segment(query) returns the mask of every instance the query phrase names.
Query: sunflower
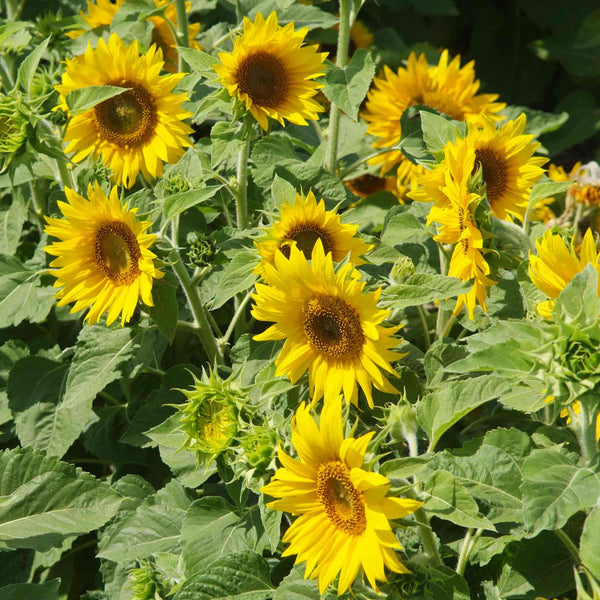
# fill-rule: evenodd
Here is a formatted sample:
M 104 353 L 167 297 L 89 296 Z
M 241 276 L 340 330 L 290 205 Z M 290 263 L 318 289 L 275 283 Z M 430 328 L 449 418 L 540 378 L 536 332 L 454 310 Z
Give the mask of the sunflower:
M 588 229 L 584 235 L 578 257 L 575 247 L 573 238 L 570 250 L 561 236 L 550 231 L 545 233 L 541 240 L 536 240 L 537 255 L 529 255 L 529 274 L 531 281 L 551 299 L 537 305 L 537 310 L 540 315 L 551 320 L 554 301 L 575 275 L 583 270 L 587 264 L 592 264 L 600 274 L 599 255 L 591 229 Z
M 140 56 L 136 40 L 128 48 L 116 34 L 112 34 L 107 45 L 101 38 L 95 50 L 88 46 L 85 54 L 66 61 L 66 70 L 62 78 L 62 85 L 55 86 L 61 96 L 60 108 L 68 111 L 66 96 L 70 91 L 90 86 L 116 86 L 128 89 L 124 93 L 104 101 L 84 113 L 73 116 L 67 127 L 65 141 L 70 142 L 65 151 L 75 153 L 72 161 L 79 162 L 89 155 L 101 156 L 104 164 L 111 168 L 115 182 L 129 187 L 133 185 L 140 170 L 147 179 L 162 176 L 163 162 L 174 163 L 182 156 L 185 148 L 192 145 L 188 135 L 193 130 L 182 120 L 192 115 L 180 107 L 187 98 L 186 94 L 173 94 L 172 91 L 184 74 L 159 75 L 162 64 L 162 52 L 152 45 L 146 54 Z
M 293 22 L 283 27 L 279 27 L 276 13 L 272 12 L 266 21 L 260 12 L 254 22 L 244 17 L 244 33 L 236 39 L 232 53 L 218 53 L 221 64 L 215 65 L 215 70 L 230 95 L 239 99 L 264 130 L 268 130 L 268 116 L 284 125 L 284 119 L 299 125 L 307 125 L 306 119 L 316 120 L 324 108 L 313 99 L 319 89 L 325 86 L 313 80 L 324 75 L 324 61 L 328 53 L 319 53 L 316 46 L 301 46 L 308 31 L 306 27 L 295 32 Z
M 399 197 L 400 192 L 398 188 L 396 177 L 380 177 L 367 173 L 354 178 L 344 181 L 347 188 L 355 195 L 362 199 L 367 197 L 380 191 L 388 191 Z
M 361 116 L 369 123 L 368 133 L 379 138 L 374 144 L 374 148 L 388 148 L 397 144 L 401 137 L 400 119 L 408 107 L 420 104 L 428 106 L 448 115 L 455 120 L 480 122 L 484 116 L 496 121 L 502 118 L 496 114 L 506 105 L 494 101 L 499 97 L 495 94 L 477 94 L 480 83 L 475 79 L 474 62 L 469 62 L 461 68 L 459 55 L 449 62 L 449 53 L 444 49 L 436 66 L 429 66 L 424 53 L 417 57 L 415 53 L 410 54 L 406 68 L 402 67 L 395 73 L 386 66 L 382 77 L 375 77 L 373 87 L 367 95 L 366 107 Z M 409 184 L 414 176 L 413 171 L 418 175 L 423 173 L 423 167 L 410 163 L 397 149 L 371 159 L 371 164 L 382 164 L 382 175 L 399 165 L 398 177 L 401 184 Z
M 466 293 L 459 295 L 453 315 L 459 314 L 463 306 L 467 307 L 470 319 L 474 319 L 474 310 L 477 303 L 486 311 L 486 288 L 496 283 L 489 278 L 490 268 L 484 257 L 483 237 L 475 218 L 475 210 L 481 199 L 479 195 L 469 191 L 470 177 L 475 165 L 476 154 L 473 148 L 465 144 L 454 145 L 450 142 L 444 147 L 445 160 L 442 166 L 430 174 L 425 182 L 431 187 L 437 180 L 439 184 L 434 196 L 435 202 L 428 216 L 427 224 L 434 222 L 440 225 L 440 233 L 433 238 L 440 243 L 455 244 L 449 266 L 448 275 L 465 281 L 474 280 L 472 288 Z M 420 198 L 419 193 L 410 193 L 411 196 Z
M 320 239 L 326 253 L 331 252 L 334 262 L 342 261 L 350 252 L 350 261 L 355 265 L 359 265 L 365 262 L 359 257 L 369 251 L 373 246 L 365 243 L 355 236 L 359 225 L 342 224 L 339 215 L 333 211 L 326 211 L 323 199 L 318 202 L 310 190 L 306 197 L 296 194 L 294 204 L 290 205 L 286 203 L 282 204 L 280 210 L 280 220 L 274 224 L 267 232 L 268 238 L 262 241 L 255 242 L 259 253 L 264 260 L 257 267 L 256 272 L 263 273 L 265 264 L 269 263 L 274 266 L 274 257 L 277 252 L 282 252 L 289 257 L 289 246 L 294 243 L 304 254 L 306 258 L 310 259 L 315 242 Z
M 327 401 L 343 391 L 346 401 L 357 404 L 358 394 L 357 382 L 365 393 L 369 406 L 373 407 L 372 386 L 384 392 L 397 393 L 381 370 L 397 375 L 389 362 L 403 356 L 389 350 L 400 341 L 391 336 L 401 327 L 384 327 L 380 325 L 389 314 L 388 310 L 379 310 L 376 305 L 382 289 L 372 293 L 364 293 L 365 282 L 360 281 L 360 275 L 350 262 L 334 273 L 332 253 L 325 254 L 321 240 L 316 240 L 310 264 L 303 253 L 295 246 L 291 246 L 289 259 L 281 251 L 274 254 L 275 267 L 266 262 L 263 276 L 266 284 L 257 284 L 252 314 L 257 320 L 275 322 L 264 332 L 254 337 L 258 340 L 286 340 L 276 362 L 276 376 L 287 375 L 294 384 L 308 368 L 310 392 L 314 402 L 324 396 Z
M 146 232 L 153 223 L 146 221 L 135 221 L 136 208 L 131 209 L 120 204 L 116 186 L 112 189 L 108 198 L 97 183 L 88 187 L 87 200 L 71 189 L 64 188 L 68 202 L 58 202 L 59 208 L 66 219 L 47 218 L 46 233 L 61 240 L 45 247 L 47 253 L 56 257 L 50 264 L 54 269 L 49 272 L 58 279 L 53 286 L 62 288 L 56 294 L 60 306 L 76 301 L 70 312 L 75 312 L 92 307 L 84 319 L 90 324 L 96 323 L 104 313 L 108 311 L 107 325 L 113 324 L 120 313 L 122 326 L 130 320 L 140 297 L 146 305 L 153 306 L 151 291 L 153 280 L 163 277 L 163 273 L 156 268 L 154 261 L 156 257 L 149 249 L 157 236 Z
M 345 438 L 341 410 L 341 398 L 337 396 L 325 402 L 318 426 L 310 413 L 310 409 L 303 403 L 299 406 L 292 424 L 292 441 L 300 460 L 288 456 L 280 447 L 278 454 L 283 465 L 260 491 L 278 499 L 267 504 L 269 508 L 300 515 L 284 534 L 283 541 L 290 544 L 282 556 L 297 555 L 295 563 L 307 561 L 305 577 L 318 578 L 319 591 L 323 593 L 339 572 L 338 595 L 343 594 L 352 584 L 359 572 L 363 572 L 373 588 L 377 591 L 377 581 L 386 581 L 384 568 L 403 574 L 410 572 L 399 560 L 394 550 L 402 549 L 390 526 L 389 520 L 408 516 L 423 504 L 415 500 L 387 497 L 390 483 L 386 477 L 363 469 L 364 454 L 374 432 L 356 438 Z
M 147 17 L 153 25 L 152 40 L 162 51 L 165 62 L 164 68 L 168 71 L 176 73 L 178 65 L 178 58 L 177 43 L 167 20 L 176 28 L 178 24 L 176 4 L 170 0 L 153 0 L 156 8 L 165 8 L 164 14 Z M 125 0 L 116 0 L 114 4 L 109 0 L 98 0 L 94 3 L 87 0 L 88 14 L 80 12 L 81 16 L 92 30 L 102 26 L 109 26 L 112 22 L 114 17 L 123 4 Z M 201 45 L 197 43 L 195 39 L 199 32 L 201 27 L 199 23 L 189 23 L 188 30 L 189 47 L 201 50 Z M 72 39 L 78 38 L 86 32 L 82 29 L 76 29 L 65 34 Z M 190 10 L 192 2 L 186 2 L 186 12 Z

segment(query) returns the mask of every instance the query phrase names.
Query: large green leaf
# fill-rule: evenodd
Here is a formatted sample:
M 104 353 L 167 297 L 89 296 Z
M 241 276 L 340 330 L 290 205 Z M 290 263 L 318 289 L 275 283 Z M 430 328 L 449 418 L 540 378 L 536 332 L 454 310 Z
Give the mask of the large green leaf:
M 67 94 L 66 101 L 68 107 L 72 115 L 76 115 L 87 111 L 93 108 L 98 104 L 116 96 L 123 94 L 128 88 L 119 86 L 103 85 L 101 86 L 92 86 L 74 89 Z
M 174 597 L 175 600 L 269 600 L 273 594 L 273 588 L 271 584 L 268 563 L 259 555 L 252 552 L 243 552 L 234 554 L 229 554 L 212 563 L 206 570 L 187 579 Z
M 575 464 L 564 454 L 554 449 L 533 450 L 525 460 L 523 467 L 523 510 L 524 522 L 530 534 L 534 535 L 545 529 L 553 530 L 562 528 L 570 517 L 578 511 L 594 506 L 600 496 L 600 477 L 598 465 L 583 467 Z
M 597 506 L 591 511 L 586 520 L 583 529 L 580 542 L 580 555 L 582 563 L 591 571 L 596 578 L 600 581 L 600 507 Z
M 357 49 L 348 64 L 343 67 L 331 66 L 326 75 L 325 86 L 322 90 L 329 100 L 334 103 L 353 120 L 357 120 L 359 107 L 365 97 L 375 73 L 375 65 L 370 51 L 365 49 Z
M 77 438 L 87 423 L 93 418 L 92 403 L 97 394 L 113 381 L 121 376 L 124 366 L 137 352 L 140 341 L 130 328 L 111 329 L 101 326 L 91 326 L 83 329 L 80 333 L 74 355 L 67 371 L 64 364 L 37 357 L 28 357 L 16 363 L 9 377 L 8 391 L 11 408 L 17 413 L 17 432 L 22 444 L 46 450 L 50 454 L 62 456 Z M 37 383 L 33 388 L 35 396 L 31 397 L 32 381 L 30 369 L 36 371 Z
M 67 536 L 84 534 L 103 525 L 114 515 L 122 499 L 108 486 L 91 475 L 44 453 L 30 449 L 17 448 L 0 453 L 0 545 L 5 548 L 33 548 L 40 551 L 45 551 L 60 544 Z
M 252 287 L 257 279 L 254 269 L 259 262 L 259 258 L 255 252 L 249 251 L 240 251 L 226 266 L 222 272 L 214 296 L 211 306 L 212 311 L 218 309 L 237 294 L 246 291 Z
M 179 548 L 181 540 L 180 536 L 182 524 L 186 513 L 191 503 L 190 495 L 180 483 L 173 479 L 162 489 L 142 502 L 135 511 L 122 520 L 118 528 L 113 529 L 100 539 L 98 556 L 117 562 L 125 562 L 134 559 L 138 560 L 149 556 L 154 553 L 171 551 Z
M 59 590 L 60 580 L 56 579 L 55 580 L 40 584 L 30 583 L 18 583 L 0 587 L 0 597 L 3 600 L 59 600 Z

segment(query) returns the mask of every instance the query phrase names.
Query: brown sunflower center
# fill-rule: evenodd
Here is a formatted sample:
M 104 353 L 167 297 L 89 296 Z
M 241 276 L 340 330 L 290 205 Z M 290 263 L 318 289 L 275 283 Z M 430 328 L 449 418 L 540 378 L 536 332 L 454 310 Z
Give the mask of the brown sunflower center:
M 147 141 L 154 131 L 157 120 L 156 111 L 153 98 L 145 88 L 137 84 L 127 81 L 109 84 L 120 87 L 131 88 L 119 95 L 97 104 L 94 109 L 94 115 L 100 137 L 105 140 L 120 146 L 137 146 Z
M 356 490 L 351 481 L 349 469 L 340 461 L 331 461 L 320 465 L 317 476 L 317 494 L 327 516 L 336 528 L 350 535 L 359 535 L 363 533 L 367 525 L 364 501 L 362 492 Z
M 341 298 L 323 295 L 318 295 L 308 300 L 304 309 L 303 322 L 304 330 L 312 346 L 328 357 L 345 360 L 357 358 L 361 353 L 364 342 L 364 336 L 359 315 L 355 309 Z
M 314 224 L 301 224 L 288 231 L 285 237 L 287 240 L 291 240 L 295 242 L 298 249 L 302 251 L 305 257 L 310 260 L 312 255 L 312 251 L 317 240 L 321 240 L 325 254 L 333 251 L 333 244 L 330 235 L 322 228 Z M 290 245 L 282 245 L 279 249 L 288 259 L 290 255 Z
M 287 74 L 281 61 L 276 57 L 266 52 L 261 51 L 246 57 L 238 68 L 237 77 L 239 91 L 248 95 L 255 104 L 273 108 L 279 106 L 286 98 L 288 87 Z
M 120 221 L 114 221 L 105 224 L 97 231 L 95 243 L 95 255 L 97 263 L 104 275 L 108 278 L 117 286 L 129 285 L 140 275 L 138 263 L 141 256 L 141 251 L 136 236 L 126 224 Z
M 505 193 L 507 185 L 507 171 L 505 162 L 491 149 L 480 149 L 476 151 L 476 166 L 481 164 L 483 179 L 486 185 L 488 201 L 492 205 Z

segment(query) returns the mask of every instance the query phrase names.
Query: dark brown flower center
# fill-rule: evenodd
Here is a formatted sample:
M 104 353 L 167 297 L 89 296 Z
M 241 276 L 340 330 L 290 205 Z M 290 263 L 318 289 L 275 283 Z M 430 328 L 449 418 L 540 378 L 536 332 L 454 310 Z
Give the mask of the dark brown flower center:
M 357 178 L 351 180 L 347 183 L 351 190 L 357 195 L 361 197 L 366 197 L 379 191 L 387 190 L 386 182 L 387 183 L 386 179 L 369 174 L 365 174 Z
M 119 95 L 104 101 L 95 106 L 94 115 L 100 137 L 105 140 L 120 146 L 137 146 L 147 141 L 154 132 L 157 119 L 155 105 L 152 97 L 144 87 L 130 82 L 109 83 L 117 87 L 131 88 Z
M 318 350 L 327 357 L 336 359 L 349 360 L 356 358 L 360 355 L 364 344 L 364 336 L 359 315 L 355 309 L 341 298 L 323 295 L 318 295 L 308 300 L 304 308 L 303 323 L 305 332 L 312 346 Z
M 287 76 L 283 65 L 278 58 L 266 52 L 261 51 L 246 57 L 238 68 L 236 79 L 237 79 L 239 91 L 248 95 L 252 101 L 260 106 L 264 106 L 272 108 L 279 106 L 286 98 L 288 87 Z
M 479 165 L 481 166 L 483 179 L 486 185 L 488 202 L 493 206 L 496 201 L 500 199 L 505 192 L 507 187 L 507 171 L 505 162 L 491 149 L 481 149 L 476 151 L 475 169 Z
M 136 236 L 126 224 L 120 221 L 114 221 L 105 224 L 97 231 L 95 245 L 95 255 L 97 263 L 104 275 L 108 278 L 117 286 L 129 285 L 138 277 L 141 272 L 138 265 L 141 253 Z
M 288 231 L 285 237 L 286 240 L 295 242 L 298 249 L 302 251 L 307 260 L 311 260 L 313 247 L 320 238 L 325 254 L 333 251 L 333 244 L 330 235 L 320 227 L 313 224 L 306 223 L 297 226 Z M 279 249 L 288 259 L 290 255 L 290 244 L 284 244 Z
M 359 535 L 363 533 L 367 526 L 364 501 L 362 492 L 356 490 L 351 481 L 349 469 L 340 461 L 331 461 L 319 466 L 317 478 L 317 494 L 327 516 L 336 528 L 350 535 Z

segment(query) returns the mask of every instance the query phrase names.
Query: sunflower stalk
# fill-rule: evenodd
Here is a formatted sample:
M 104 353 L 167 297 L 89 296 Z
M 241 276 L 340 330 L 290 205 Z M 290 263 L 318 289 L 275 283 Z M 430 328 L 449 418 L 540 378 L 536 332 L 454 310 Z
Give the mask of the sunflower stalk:
M 177 11 L 178 45 L 182 47 L 189 47 L 188 22 L 186 8 L 186 0 L 175 0 L 176 10 Z M 185 69 L 186 65 L 185 61 L 179 52 L 178 65 L 179 71 L 181 72 Z
M 464 573 L 469 559 L 484 529 L 480 528 L 476 530 L 469 528 L 463 540 L 455 572 L 462 576 Z
M 212 363 L 223 364 L 223 354 L 212 332 L 205 310 L 203 306 L 196 287 L 193 285 L 179 252 L 173 247 L 173 252 L 176 258 L 172 264 L 175 273 L 185 293 L 191 311 L 194 317 L 195 322 L 198 327 L 198 336 L 204 349 Z
M 352 0 L 340 0 L 340 17 L 336 61 L 336 66 L 340 67 L 344 67 L 347 62 L 350 37 L 351 17 Z M 325 169 L 331 172 L 335 172 L 337 161 L 337 152 L 339 135 L 340 113 L 340 109 L 332 100 L 330 109 L 328 135 L 328 142 L 324 164 Z
M 571 416 L 571 422 L 575 424 L 574 431 L 580 445 L 584 460 L 589 463 L 596 452 L 596 419 L 593 411 L 590 411 L 589 403 L 584 400 L 580 402 L 581 411 L 579 415 L 575 415 L 569 406 L 569 412 Z
M 238 158 L 236 176 L 236 207 L 237 225 L 239 230 L 247 229 L 249 224 L 248 218 L 247 197 L 247 187 L 248 161 L 250 149 L 250 141 L 246 139 L 239 153 Z

